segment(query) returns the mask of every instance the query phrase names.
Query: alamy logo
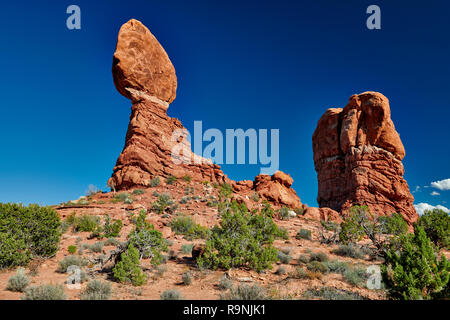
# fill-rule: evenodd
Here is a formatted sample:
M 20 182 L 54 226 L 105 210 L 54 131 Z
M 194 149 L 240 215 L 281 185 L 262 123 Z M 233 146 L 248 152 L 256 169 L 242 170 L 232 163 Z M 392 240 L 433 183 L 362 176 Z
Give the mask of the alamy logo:
M 366 25 L 369 30 L 379 29 L 377 30 L 381 29 L 381 10 L 379 6 L 375 5 L 371 5 L 367 8 L 366 13 L 368 14 L 372 14 L 367 18 Z
M 77 29 L 77 30 L 81 29 L 81 10 L 79 6 L 75 5 L 71 5 L 67 7 L 66 13 L 71 15 L 67 18 L 66 23 L 66 25 L 69 30 L 72 30 Z
M 219 129 L 211 128 L 203 132 L 202 121 L 194 121 L 194 139 L 193 152 L 197 155 L 191 160 L 191 136 L 187 129 L 178 129 L 173 132 L 171 139 L 175 144 L 172 150 L 172 160 L 175 164 L 179 164 L 183 163 L 188 164 L 200 164 L 211 161 L 216 164 L 258 164 L 262 165 L 260 173 L 263 174 L 273 175 L 279 168 L 279 129 L 270 129 L 270 156 L 268 145 L 269 133 L 268 129 L 261 129 L 257 130 L 252 128 L 246 130 L 240 129 L 226 129 L 225 136 L 225 150 L 224 147 L 224 135 Z M 203 142 L 208 142 L 210 143 L 203 148 Z M 248 148 L 248 158 L 246 151 Z

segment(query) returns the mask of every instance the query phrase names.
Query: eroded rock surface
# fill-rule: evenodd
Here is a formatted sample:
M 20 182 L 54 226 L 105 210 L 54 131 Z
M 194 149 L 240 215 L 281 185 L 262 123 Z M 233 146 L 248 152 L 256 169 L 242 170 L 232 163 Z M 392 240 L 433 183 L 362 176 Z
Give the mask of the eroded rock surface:
M 389 215 L 395 212 L 401 214 L 407 221 L 411 223 L 417 220 L 418 216 L 413 206 L 414 199 L 404 178 L 404 169 L 402 161 L 405 155 L 405 149 L 391 119 L 389 101 L 382 93 L 372 92 L 366 92 L 361 94 L 352 96 L 345 108 L 336 108 L 328 109 L 320 119 L 313 135 L 313 147 L 315 168 L 318 176 L 318 195 L 317 200 L 320 207 L 325 207 L 344 212 L 354 205 L 367 205 L 373 214 L 382 215 Z

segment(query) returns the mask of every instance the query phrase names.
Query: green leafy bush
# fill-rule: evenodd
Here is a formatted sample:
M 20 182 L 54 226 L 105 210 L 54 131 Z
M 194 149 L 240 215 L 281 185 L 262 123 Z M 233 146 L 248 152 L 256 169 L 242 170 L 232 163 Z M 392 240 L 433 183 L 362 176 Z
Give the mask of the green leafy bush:
M 428 238 L 436 245 L 440 248 L 450 248 L 450 218 L 449 214 L 443 211 L 444 210 L 435 209 L 430 211 L 428 210 L 418 219 L 417 225 L 421 226 L 424 230 Z
M 296 236 L 297 239 L 302 239 L 311 240 L 311 231 L 306 229 L 300 229 Z
M 24 300 L 65 300 L 66 296 L 63 285 L 58 285 L 46 284 L 48 285 L 34 286 L 30 287 L 25 290 L 25 295 L 21 298 Z
M 188 182 L 186 183 L 190 183 L 192 179 L 191 176 L 187 175 L 186 175 L 182 177 L 183 181 Z
M 264 288 L 256 284 L 253 285 L 241 284 L 239 286 L 230 289 L 226 294 L 220 295 L 221 300 L 267 300 L 268 296 Z
M 190 240 L 195 239 L 200 239 L 198 238 L 205 239 L 209 233 L 209 229 L 200 225 L 195 223 L 191 217 L 180 215 L 175 218 L 170 222 L 170 226 L 173 231 L 177 234 L 181 234 L 186 236 L 186 239 Z
M 351 243 L 355 243 L 363 239 L 366 234 L 364 228 L 362 224 L 364 222 L 369 221 L 366 214 L 368 211 L 368 206 L 355 206 L 349 209 L 349 214 L 340 225 L 341 229 L 339 236 L 340 241 L 345 244 Z
M 280 219 L 285 220 L 289 220 L 290 216 L 289 213 L 289 209 L 286 207 L 282 207 L 279 211 L 279 213 Z
M 167 176 L 166 183 L 170 185 L 171 185 L 176 182 L 177 178 L 175 176 L 171 175 L 168 177 Z
M 152 204 L 152 210 L 156 211 L 157 213 L 161 214 L 165 212 L 174 213 L 177 208 L 177 206 L 174 201 L 170 196 L 169 194 L 162 194 L 160 195 L 159 195 L 157 200 Z
M 52 255 L 57 251 L 61 233 L 61 222 L 57 213 L 51 207 L 41 207 L 37 205 L 30 205 L 26 207 L 20 204 L 0 204 L 0 269 L 18 266 L 25 266 L 35 256 L 48 257 Z
M 165 291 L 161 293 L 160 298 L 162 300 L 182 300 L 182 297 L 180 292 L 172 289 L 173 290 L 165 290 Z
M 74 229 L 74 231 L 79 232 L 94 232 L 99 227 L 100 223 L 100 218 L 97 216 L 83 215 L 83 216 L 75 218 L 73 223 Z
M 438 253 L 434 248 L 424 229 L 420 225 L 416 225 L 413 234 L 400 235 L 398 240 L 386 254 L 385 264 L 381 265 L 382 276 L 389 296 L 394 299 L 416 300 L 417 299 L 432 299 L 440 296 L 448 285 L 449 281 L 450 264 L 445 255 L 441 255 L 441 259 L 438 259 Z
M 132 195 L 141 195 L 145 193 L 145 190 L 141 189 L 136 189 L 132 191 Z
M 115 265 L 113 269 L 114 278 L 123 283 L 131 283 L 135 286 L 143 285 L 146 281 L 146 275 L 142 271 L 140 267 L 139 251 L 130 244 L 127 250 L 121 254 L 120 260 Z
M 227 199 L 226 201 L 220 224 L 212 228 L 203 253 L 197 260 L 199 267 L 208 267 L 214 269 L 220 268 L 229 269 L 233 267 L 237 267 L 246 266 L 257 271 L 261 271 L 267 268 L 271 268 L 273 262 L 277 261 L 277 251 L 273 246 L 273 242 L 276 237 L 286 237 L 285 232 L 281 231 L 273 221 L 271 217 L 264 214 L 253 214 L 249 213 L 245 205 L 240 205 L 234 201 L 230 203 Z
M 381 232 L 387 234 L 396 235 L 405 234 L 408 230 L 408 225 L 407 223 L 400 214 L 395 213 L 390 216 L 382 216 L 378 218 L 380 225 Z
M 81 300 L 107 300 L 110 298 L 111 294 L 111 285 L 107 282 L 102 281 L 98 280 L 91 280 L 87 285 L 86 289 L 82 292 L 81 296 Z
M 129 244 L 133 246 L 138 252 L 138 259 L 146 258 L 151 259 L 151 262 L 154 266 L 159 264 L 163 261 L 162 251 L 166 252 L 168 249 L 167 242 L 163 237 L 161 232 L 155 229 L 153 225 L 145 221 L 145 213 L 141 213 L 136 224 L 136 228 L 129 236 Z
M 25 288 L 29 285 L 30 281 L 30 279 L 26 276 L 23 268 L 19 268 L 16 274 L 12 276 L 8 279 L 8 281 L 6 289 L 10 291 L 19 292 L 23 292 Z
M 72 245 L 68 246 L 68 252 L 71 254 L 75 254 L 77 250 L 77 247 L 75 245 Z

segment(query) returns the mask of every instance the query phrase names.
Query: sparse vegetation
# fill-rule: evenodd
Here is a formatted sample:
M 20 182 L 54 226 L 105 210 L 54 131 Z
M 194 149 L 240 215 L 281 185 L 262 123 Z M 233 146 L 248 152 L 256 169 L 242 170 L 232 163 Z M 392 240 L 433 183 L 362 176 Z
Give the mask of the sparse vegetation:
M 229 292 L 220 295 L 220 300 L 267 300 L 268 296 L 264 288 L 256 284 L 253 285 L 241 284 L 236 287 L 230 289 Z
M 16 274 L 12 276 L 8 279 L 8 281 L 6 289 L 10 291 L 19 292 L 23 292 L 30 282 L 30 279 L 26 276 L 23 268 L 19 268 Z
M 66 273 L 67 272 L 69 267 L 72 266 L 77 266 L 81 268 L 87 265 L 88 261 L 84 258 L 79 256 L 69 255 L 71 256 L 65 256 L 63 260 L 59 261 L 59 265 L 57 271 L 58 272 L 62 273 Z
M 282 251 L 278 251 L 277 255 L 277 259 L 282 263 L 285 264 L 289 264 L 290 260 L 291 262 L 292 257 L 290 255 L 283 252 Z
M 133 189 L 132 195 L 141 195 L 145 193 L 145 190 L 141 189 L 135 189 L 134 191 Z
M 160 178 L 158 177 L 156 177 L 152 179 L 150 183 L 150 186 L 153 187 L 158 187 L 156 186 L 160 185 Z
M 184 254 L 190 254 L 192 253 L 192 249 L 194 245 L 195 244 L 183 244 L 181 248 L 181 252 Z
M 110 298 L 111 294 L 111 285 L 107 282 L 102 281 L 98 280 L 93 280 L 89 282 L 88 283 L 86 289 L 82 292 L 81 296 L 81 300 L 107 300 Z
M 312 261 L 306 264 L 307 269 L 313 272 L 319 272 L 323 274 L 329 272 L 327 265 L 322 262 L 318 261 Z
M 306 229 L 300 229 L 296 236 L 297 239 L 302 239 L 311 240 L 311 231 Z
M 288 220 L 290 218 L 289 209 L 286 207 L 282 207 L 279 211 L 279 213 L 280 219 L 284 220 Z
M 185 236 L 187 240 L 197 239 L 201 238 L 202 239 L 206 239 L 209 233 L 209 229 L 200 225 L 195 223 L 192 218 L 184 215 L 179 215 L 170 222 L 170 226 L 173 231 L 177 234 L 181 234 Z
M 326 253 L 322 252 L 312 252 L 310 255 L 309 261 L 311 262 L 314 261 L 325 262 L 329 260 L 329 258 Z
M 157 200 L 152 204 L 152 210 L 153 210 L 160 214 L 165 213 L 174 213 L 177 208 L 177 206 L 174 201 L 170 196 L 169 194 L 163 194 L 159 195 Z
M 222 276 L 218 285 L 218 288 L 221 290 L 228 290 L 232 288 L 233 286 L 233 281 L 230 279 L 225 275 L 223 276 Z
M 331 253 L 342 256 L 345 256 L 350 257 L 356 259 L 361 259 L 365 256 L 363 252 L 354 244 L 349 244 L 347 245 L 341 245 L 340 244 L 338 248 L 332 250 Z
M 318 298 L 324 300 L 366 300 L 366 298 L 356 293 L 349 291 L 341 289 L 337 289 L 332 287 L 323 287 L 319 289 L 315 288 L 313 289 L 309 289 L 304 293 L 303 297 L 307 299 L 311 299 Z
M 360 267 L 356 267 L 354 268 L 348 268 L 348 269 L 344 271 L 343 275 L 347 282 L 352 285 L 355 286 L 359 287 L 363 286 L 366 280 L 367 280 L 366 271 L 364 268 Z
M 45 285 L 37 286 L 33 286 L 26 289 L 23 297 L 21 298 L 24 300 L 65 300 L 66 296 L 63 285 L 57 285 L 47 284 Z
M 165 291 L 161 293 L 160 298 L 162 300 L 182 300 L 182 297 L 180 292 L 176 290 L 172 289 L 170 290 L 165 290 Z
M 183 181 L 188 182 L 186 183 L 190 183 L 192 179 L 190 175 L 186 175 L 182 177 Z
M 182 280 L 183 284 L 187 286 L 191 284 L 192 282 L 192 277 L 190 272 L 188 271 L 186 272 L 182 275 Z
M 72 245 L 68 246 L 68 252 L 71 254 L 75 254 L 77 250 L 77 247 L 75 245 Z
M 170 185 L 171 185 L 176 182 L 177 178 L 175 176 L 171 175 L 166 178 L 166 183 Z

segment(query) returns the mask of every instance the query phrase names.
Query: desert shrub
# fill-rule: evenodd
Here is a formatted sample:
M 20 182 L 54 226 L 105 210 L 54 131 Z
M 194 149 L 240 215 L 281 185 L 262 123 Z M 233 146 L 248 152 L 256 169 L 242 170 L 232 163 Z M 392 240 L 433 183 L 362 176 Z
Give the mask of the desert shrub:
M 139 251 L 130 244 L 127 250 L 121 254 L 120 260 L 114 265 L 113 272 L 114 278 L 123 283 L 131 283 L 135 286 L 143 285 L 146 281 L 146 277 L 140 268 Z
M 66 296 L 63 285 L 58 285 L 46 284 L 48 285 L 34 286 L 30 287 L 25 290 L 25 295 L 21 298 L 24 300 L 65 300 Z
M 416 225 L 413 234 L 400 235 L 392 248 L 386 252 L 385 264 L 381 266 L 382 275 L 389 297 L 402 300 L 431 299 L 441 296 L 442 291 L 444 291 L 449 282 L 450 263 L 443 254 L 439 260 L 437 251 L 433 246 L 431 241 L 427 236 L 425 231 L 420 225 Z
M 151 179 L 150 184 L 151 187 L 156 187 L 160 185 L 160 178 L 158 177 L 154 177 L 156 178 Z
M 297 208 L 293 211 L 298 215 L 296 216 L 303 216 L 305 214 L 306 210 L 307 209 L 301 208 Z
M 328 272 L 329 270 L 327 266 L 327 265 L 322 262 L 318 261 L 314 261 L 307 263 L 306 268 L 307 266 L 307 269 L 313 272 L 319 272 L 323 274 Z
M 67 269 L 71 266 L 77 266 L 81 268 L 87 265 L 88 261 L 84 258 L 79 256 L 75 256 L 71 255 L 72 256 L 65 256 L 63 260 L 59 261 L 59 265 L 57 271 L 58 272 L 63 273 L 67 272 Z
M 111 294 L 111 285 L 107 282 L 102 281 L 98 280 L 91 280 L 87 285 L 86 289 L 82 292 L 81 296 L 81 300 L 107 300 L 110 298 Z
M 233 189 L 231 185 L 227 183 L 223 183 L 225 184 L 220 185 L 220 189 L 219 194 L 223 200 L 224 199 L 229 198 L 233 193 Z
M 96 231 L 100 224 L 100 218 L 97 216 L 84 215 L 80 217 L 75 217 L 73 224 L 75 233 L 76 232 L 92 232 Z
M 100 237 L 112 238 L 117 237 L 120 235 L 120 231 L 122 230 L 123 224 L 121 220 L 120 219 L 112 221 L 109 215 L 105 216 L 105 221 L 103 227 L 101 231 L 101 235 Z
M 181 252 L 184 254 L 191 254 L 192 252 L 192 251 L 194 244 L 183 244 L 181 248 Z
M 254 202 L 259 202 L 260 198 L 259 194 L 257 192 L 253 192 L 255 193 L 252 193 L 251 198 Z
M 329 271 L 329 272 L 336 273 L 344 274 L 349 268 L 349 264 L 346 262 L 338 260 L 334 260 L 332 261 L 328 261 L 324 264 L 328 267 Z
M 184 196 L 186 197 L 182 197 L 179 202 L 180 204 L 184 204 L 188 203 L 189 199 L 190 200 L 192 199 L 188 196 Z
M 177 208 L 177 207 L 173 199 L 172 200 L 169 194 L 162 194 L 160 195 L 159 195 L 157 200 L 152 204 L 152 210 L 156 211 L 157 213 L 161 214 L 165 212 L 174 213 Z
M 300 229 L 296 236 L 297 239 L 302 239 L 311 240 L 311 231 L 306 229 Z
M 285 267 L 281 266 L 276 270 L 275 274 L 280 275 L 286 274 L 287 272 Z
M 232 288 L 233 286 L 233 281 L 230 279 L 225 275 L 223 276 L 222 276 L 219 282 L 218 287 L 221 290 L 228 290 Z
M 141 212 L 137 221 L 136 226 L 133 232 L 129 236 L 129 242 L 132 246 L 138 250 L 138 259 L 146 258 L 151 259 L 151 263 L 154 265 L 160 264 L 162 260 L 162 256 L 161 252 L 165 252 L 168 250 L 167 243 L 163 236 L 161 232 L 155 229 L 153 225 L 145 221 L 145 212 Z
M 19 292 L 23 292 L 25 288 L 29 285 L 30 281 L 30 279 L 24 274 L 24 270 L 23 268 L 19 268 L 16 274 L 12 276 L 8 279 L 8 281 L 6 289 L 10 291 Z
M 237 267 L 246 266 L 257 271 L 261 271 L 267 268 L 271 268 L 273 262 L 277 261 L 277 251 L 273 246 L 273 242 L 276 237 L 285 237 L 285 232 L 281 231 L 268 215 L 255 213 L 250 214 L 245 206 L 234 201 L 230 203 L 227 199 L 224 205 L 220 224 L 212 228 L 207 240 L 203 254 L 196 260 L 200 268 L 204 266 L 214 269 L 220 268 L 229 269 L 233 267 Z
M 154 269 L 157 276 L 162 277 L 167 270 L 167 266 L 165 265 L 159 265 Z
M 161 293 L 160 298 L 162 300 L 182 300 L 182 297 L 180 292 L 176 290 L 172 289 L 173 290 L 165 290 L 165 291 Z
M 279 211 L 279 215 L 282 220 L 288 220 L 290 217 L 289 213 L 289 209 L 285 207 L 282 207 Z
M 51 207 L 42 207 L 35 205 L 24 206 L 20 204 L 0 204 L 0 269 L 18 266 L 24 266 L 28 264 L 31 259 L 38 256 L 43 257 L 47 257 L 52 255 L 57 251 L 61 233 L 61 222 L 57 213 Z
M 329 257 L 323 252 L 312 252 L 310 255 L 309 261 L 311 262 L 314 261 L 325 262 L 329 260 Z
M 304 254 L 301 254 L 297 259 L 298 263 L 302 263 L 305 264 L 309 262 L 309 256 Z
M 283 252 L 282 251 L 278 251 L 277 255 L 277 259 L 282 263 L 285 264 L 289 264 L 290 260 L 291 262 L 292 257 L 290 255 Z
M 435 209 L 430 211 L 428 210 L 418 219 L 417 225 L 421 226 L 424 230 L 428 238 L 436 245 L 440 248 L 444 247 L 446 248 L 450 248 L 450 218 L 449 214 L 443 211 L 444 210 Z
M 368 207 L 366 206 L 355 206 L 349 209 L 349 214 L 340 225 L 341 229 L 339 236 L 340 241 L 345 244 L 351 243 L 355 243 L 363 239 L 366 234 L 362 223 L 369 221 L 367 217 Z
M 68 252 L 71 254 L 75 254 L 77 250 L 77 247 L 75 245 L 72 245 L 68 246 Z
M 391 216 L 382 216 L 378 218 L 378 220 L 380 224 L 380 232 L 387 234 L 393 235 L 397 235 L 404 234 L 408 231 L 408 225 L 407 223 L 400 214 L 393 213 Z
M 312 299 L 317 298 L 325 300 L 366 300 L 366 298 L 356 293 L 349 291 L 341 289 L 337 289 L 332 287 L 323 287 L 319 289 L 307 289 L 303 295 L 307 299 Z
M 360 259 L 364 258 L 364 254 L 356 245 L 352 244 L 347 244 L 349 245 L 339 245 L 338 248 L 332 250 L 331 253 L 342 256 L 345 256 L 350 257 L 356 259 Z
M 187 175 L 186 175 L 182 177 L 183 181 L 188 182 L 186 183 L 190 183 L 192 179 L 191 176 Z
M 295 272 L 291 273 L 290 276 L 297 279 L 312 279 L 310 280 L 319 279 L 319 281 L 322 277 L 324 275 L 320 272 L 314 272 L 309 270 L 307 271 L 300 267 L 295 268 Z
M 97 253 L 99 253 L 103 251 L 104 243 L 105 242 L 97 242 L 89 246 L 89 248 L 92 252 Z
M 192 277 L 189 271 L 185 272 L 182 276 L 182 281 L 184 285 L 190 285 L 192 282 Z
M 145 190 L 141 189 L 136 189 L 132 191 L 132 195 L 141 195 L 145 193 Z
M 173 219 L 170 223 L 171 228 L 176 234 L 180 234 L 185 235 L 188 240 L 196 239 L 201 238 L 203 239 L 207 237 L 209 233 L 209 229 L 200 225 L 195 223 L 191 217 L 180 215 Z
M 343 275 L 346 281 L 350 284 L 354 286 L 360 287 L 364 285 L 365 281 L 367 280 L 366 271 L 364 268 L 358 267 L 354 267 L 356 268 L 348 268 L 345 272 L 344 270 Z
M 220 296 L 221 300 L 267 300 L 268 296 L 264 288 L 256 284 L 253 285 L 241 284 L 236 287 L 232 288 L 226 293 Z
M 104 243 L 105 246 L 118 246 L 120 242 L 118 242 L 120 241 L 114 238 L 109 238 L 105 240 Z
M 171 175 L 170 176 L 166 178 L 166 183 L 170 185 L 171 185 L 176 182 L 177 178 L 175 176 Z

